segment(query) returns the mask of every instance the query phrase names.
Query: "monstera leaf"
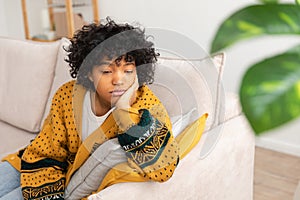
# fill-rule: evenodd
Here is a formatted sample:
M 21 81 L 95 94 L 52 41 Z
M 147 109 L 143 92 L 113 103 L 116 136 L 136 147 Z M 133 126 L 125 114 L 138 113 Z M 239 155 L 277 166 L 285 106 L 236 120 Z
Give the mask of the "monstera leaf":
M 265 60 L 250 67 L 243 78 L 240 93 L 241 103 L 245 114 L 256 133 L 260 133 L 266 130 L 268 130 L 281 125 L 299 116 L 300 116 L 300 45 L 285 53 Z
M 211 48 L 211 52 L 215 52 L 225 48 L 243 39 L 251 38 L 256 36 L 269 35 L 296 34 L 300 35 L 300 10 L 299 6 L 292 4 L 267 4 L 263 5 L 256 5 L 247 7 L 235 13 L 223 22 L 217 32 L 213 40 Z
M 281 125 L 300 116 L 300 45 L 284 53 L 264 60 L 250 67 L 244 75 L 240 89 L 240 97 L 243 110 L 254 130 L 258 134 Z M 212 43 L 211 49 L 211 53 L 217 52 L 230 46 L 242 40 L 265 35 L 282 35 L 287 34 L 300 35 L 300 6 L 295 4 L 268 4 L 249 6 L 238 11 L 224 21 L 219 28 Z

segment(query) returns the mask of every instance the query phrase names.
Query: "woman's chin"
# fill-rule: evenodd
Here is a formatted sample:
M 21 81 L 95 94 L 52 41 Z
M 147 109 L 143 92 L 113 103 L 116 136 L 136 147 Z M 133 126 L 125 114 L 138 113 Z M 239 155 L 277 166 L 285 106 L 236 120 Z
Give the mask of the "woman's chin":
M 114 107 L 119 99 L 120 99 L 120 96 L 117 97 L 115 96 L 111 98 L 111 106 Z

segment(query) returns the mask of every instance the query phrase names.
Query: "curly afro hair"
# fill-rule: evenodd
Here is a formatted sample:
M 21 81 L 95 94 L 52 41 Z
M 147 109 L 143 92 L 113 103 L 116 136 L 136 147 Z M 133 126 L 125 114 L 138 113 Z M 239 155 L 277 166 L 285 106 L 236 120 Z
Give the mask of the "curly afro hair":
M 69 64 L 71 68 L 70 73 L 73 78 L 77 78 L 77 82 L 88 89 L 95 90 L 93 83 L 88 78 L 88 74 L 92 71 L 93 67 L 99 64 L 104 58 L 115 59 L 119 59 L 120 57 L 124 57 L 126 61 L 130 61 L 134 60 L 136 65 L 138 80 L 140 85 L 153 83 L 154 77 L 155 64 L 159 55 L 153 48 L 154 44 L 148 40 L 148 36 L 145 35 L 145 30 L 128 24 L 117 24 L 111 19 L 107 18 L 107 24 L 92 24 L 83 26 L 83 28 L 77 32 L 71 40 L 70 46 L 65 50 L 68 52 L 68 56 L 66 60 Z

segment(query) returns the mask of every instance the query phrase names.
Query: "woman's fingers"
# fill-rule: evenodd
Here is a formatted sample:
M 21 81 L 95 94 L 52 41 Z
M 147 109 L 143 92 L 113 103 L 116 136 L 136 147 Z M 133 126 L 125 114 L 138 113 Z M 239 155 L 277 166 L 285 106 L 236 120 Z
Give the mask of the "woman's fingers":
M 139 86 L 138 81 L 137 75 L 133 83 L 127 90 L 119 99 L 116 104 L 116 108 L 129 108 L 132 104 L 134 101 L 136 97 L 136 92 Z

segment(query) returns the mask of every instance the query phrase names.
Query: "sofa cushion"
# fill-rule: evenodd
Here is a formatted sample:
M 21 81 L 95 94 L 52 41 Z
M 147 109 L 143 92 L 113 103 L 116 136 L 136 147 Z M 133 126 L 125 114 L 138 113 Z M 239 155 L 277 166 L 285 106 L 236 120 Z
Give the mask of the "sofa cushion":
M 163 103 L 174 123 L 175 120 L 181 127 L 176 126 L 176 130 L 180 130 L 176 135 L 180 133 L 185 127 L 205 113 L 209 113 L 205 130 L 208 130 L 221 123 L 224 115 L 224 106 L 220 105 L 225 102 L 220 100 L 225 98 L 221 83 L 221 79 L 224 61 L 224 52 L 211 57 L 207 57 L 202 59 L 182 59 L 178 58 L 162 57 L 158 59 L 158 64 L 156 68 L 154 83 L 150 87 Z M 181 123 L 174 119 L 188 119 Z
M 5 156 L 11 153 L 14 153 L 18 150 L 28 145 L 30 142 L 36 135 L 24 130 L 11 125 L 2 121 L 0 121 L 0 139 L 1 137 L 0 144 L 0 159 L 1 159 Z
M 69 71 L 71 69 L 68 64 L 65 60 L 67 57 L 67 52 L 63 49 L 68 47 L 71 43 L 69 39 L 65 38 L 61 38 L 60 41 L 60 43 L 58 49 L 57 60 L 55 66 L 55 75 L 53 81 L 53 82 L 49 96 L 46 106 L 44 115 L 42 119 L 42 123 L 46 117 L 47 117 L 50 110 L 51 105 L 53 96 L 60 86 L 69 81 L 72 79 Z
M 0 108 L 0 119 L 19 128 L 27 130 L 31 132 L 35 132 L 39 131 L 40 125 L 53 80 L 59 42 L 44 43 L 40 42 L 29 41 L 8 39 L 9 38 L 0 38 Z

